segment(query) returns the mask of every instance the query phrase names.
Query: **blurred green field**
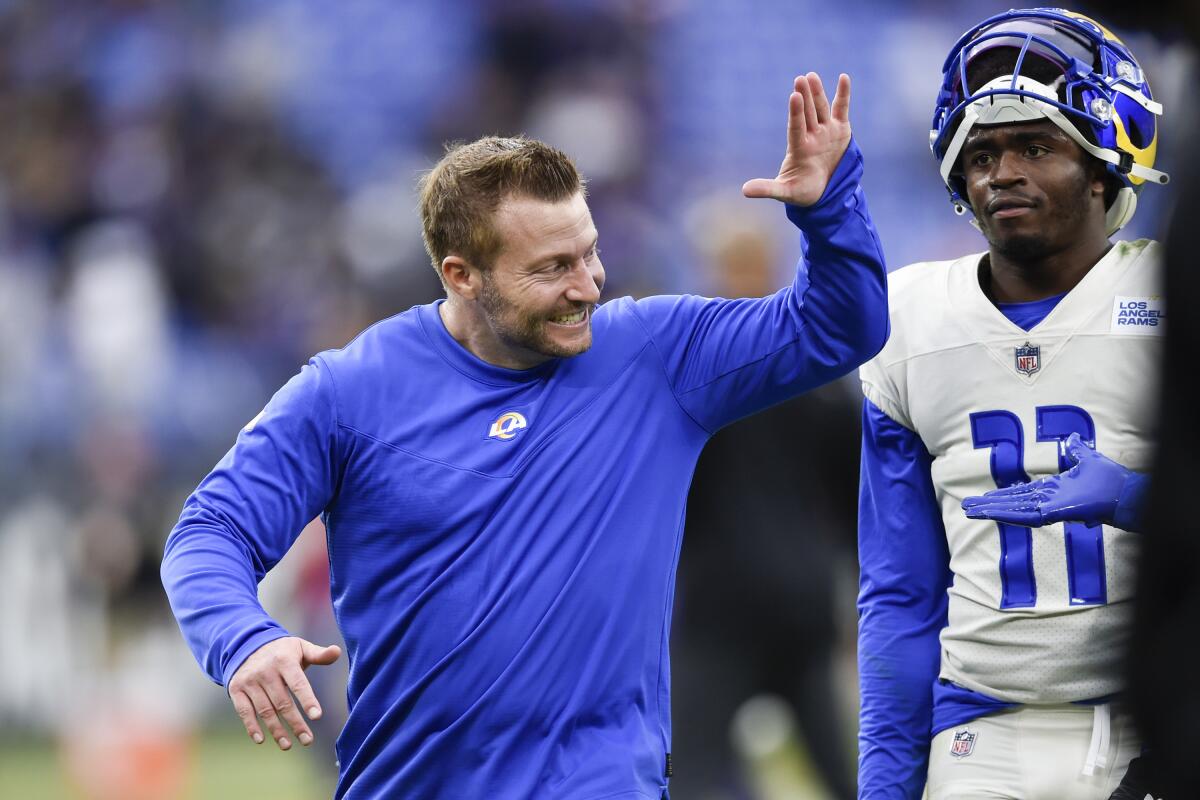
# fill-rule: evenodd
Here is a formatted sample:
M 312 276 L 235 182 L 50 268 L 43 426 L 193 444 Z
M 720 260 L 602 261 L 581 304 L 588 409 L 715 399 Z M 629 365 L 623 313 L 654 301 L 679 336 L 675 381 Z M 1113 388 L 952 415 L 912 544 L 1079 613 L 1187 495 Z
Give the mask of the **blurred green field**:
M 268 744 L 255 746 L 239 727 L 225 727 L 183 739 L 142 731 L 127 725 L 94 737 L 89 745 L 61 746 L 53 741 L 0 734 L 0 800 L 224 800 L 253 797 L 263 800 L 330 800 L 334 786 L 332 738 L 319 732 L 313 748 L 297 748 L 285 753 Z M 818 783 L 801 737 L 778 699 L 757 700 L 743 708 L 731 732 L 752 790 L 760 800 L 828 800 L 828 795 Z M 718 789 L 710 797 L 728 797 Z
M 333 794 L 333 777 L 319 769 L 318 759 L 331 758 L 331 744 L 325 751 L 296 751 L 284 753 L 266 744 L 256 747 L 239 731 L 223 731 L 197 736 L 190 741 L 169 745 L 165 750 L 129 756 L 145 773 L 158 774 L 157 787 L 131 794 L 130 788 L 106 789 L 94 780 L 86 791 L 80 788 L 71 773 L 109 773 L 124 756 L 102 754 L 103 761 L 90 768 L 73 769 L 70 760 L 54 742 L 21 740 L 0 737 L 0 797 L 27 800 L 142 800 L 225 800 L 238 797 L 283 798 L 290 800 L 328 800 Z

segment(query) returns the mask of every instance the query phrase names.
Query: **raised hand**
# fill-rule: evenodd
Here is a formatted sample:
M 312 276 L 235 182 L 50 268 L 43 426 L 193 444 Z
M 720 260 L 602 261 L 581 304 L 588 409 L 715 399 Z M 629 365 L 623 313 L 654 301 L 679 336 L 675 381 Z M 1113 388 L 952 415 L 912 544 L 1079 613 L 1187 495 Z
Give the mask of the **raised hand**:
M 1063 521 L 1081 522 L 1090 525 L 1104 523 L 1133 531 L 1140 510 L 1139 506 L 1147 478 L 1109 459 L 1084 443 L 1078 434 L 1072 434 L 1065 442 L 1065 453 L 1074 465 L 1063 473 L 965 498 L 961 504 L 967 516 L 973 519 L 988 519 L 1021 526 L 1036 527 Z
M 333 664 L 342 653 L 338 646 L 321 647 L 298 637 L 284 637 L 267 643 L 251 654 L 234 674 L 228 685 L 231 700 L 248 733 L 256 743 L 263 743 L 263 733 L 259 723 L 260 718 L 280 750 L 288 750 L 292 746 L 281 720 L 286 722 L 302 745 L 308 746 L 313 740 L 313 735 L 298 707 L 303 708 L 309 719 L 317 720 L 323 712 L 303 671 L 309 666 Z
M 773 179 L 758 178 L 745 182 L 742 193 L 748 198 L 771 198 L 798 206 L 811 206 L 820 198 L 850 141 L 851 131 L 849 120 L 850 80 L 846 74 L 840 75 L 832 107 L 828 101 L 820 79 L 815 72 L 795 78 L 794 89 L 789 98 L 789 113 L 787 133 L 787 150 L 777 177 Z

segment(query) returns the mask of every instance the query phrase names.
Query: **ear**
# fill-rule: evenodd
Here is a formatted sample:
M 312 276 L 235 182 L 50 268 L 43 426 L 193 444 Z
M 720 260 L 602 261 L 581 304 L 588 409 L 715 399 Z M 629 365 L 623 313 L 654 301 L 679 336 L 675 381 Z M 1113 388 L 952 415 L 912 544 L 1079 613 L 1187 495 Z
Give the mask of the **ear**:
M 467 300 L 475 300 L 478 296 L 482 283 L 479 269 L 457 255 L 448 255 L 441 263 L 441 275 L 445 286 L 447 290 Z
M 1093 196 L 1098 196 L 1104 201 L 1109 185 L 1109 175 L 1104 162 L 1101 162 L 1097 159 L 1089 159 L 1090 175 L 1090 191 Z M 1107 206 L 1106 201 L 1103 205 Z

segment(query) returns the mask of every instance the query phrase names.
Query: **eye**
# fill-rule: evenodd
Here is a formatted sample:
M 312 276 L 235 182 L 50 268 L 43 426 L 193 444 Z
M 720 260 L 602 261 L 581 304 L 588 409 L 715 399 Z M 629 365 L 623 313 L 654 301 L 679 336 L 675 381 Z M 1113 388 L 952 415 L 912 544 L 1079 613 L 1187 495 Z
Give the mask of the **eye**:
M 969 157 L 968 162 L 970 166 L 979 167 L 985 167 L 992 163 L 993 159 L 992 154 L 985 152 L 977 152 Z
M 1036 144 L 1031 144 L 1026 147 L 1025 156 L 1037 158 L 1050 152 L 1048 148 L 1042 145 Z
M 600 249 L 597 244 L 585 255 L 585 259 L 590 262 L 595 260 L 600 254 Z

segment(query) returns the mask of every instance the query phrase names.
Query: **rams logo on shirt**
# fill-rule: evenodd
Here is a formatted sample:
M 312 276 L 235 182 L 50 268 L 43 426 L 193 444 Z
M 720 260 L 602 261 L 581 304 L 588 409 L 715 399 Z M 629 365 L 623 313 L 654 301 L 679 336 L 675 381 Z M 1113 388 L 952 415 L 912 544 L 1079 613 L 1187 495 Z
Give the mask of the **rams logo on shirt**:
M 527 427 L 527 422 L 524 416 L 518 412 L 510 411 L 503 414 L 492 423 L 488 434 L 489 438 L 509 440 L 516 436 L 519 431 Z

